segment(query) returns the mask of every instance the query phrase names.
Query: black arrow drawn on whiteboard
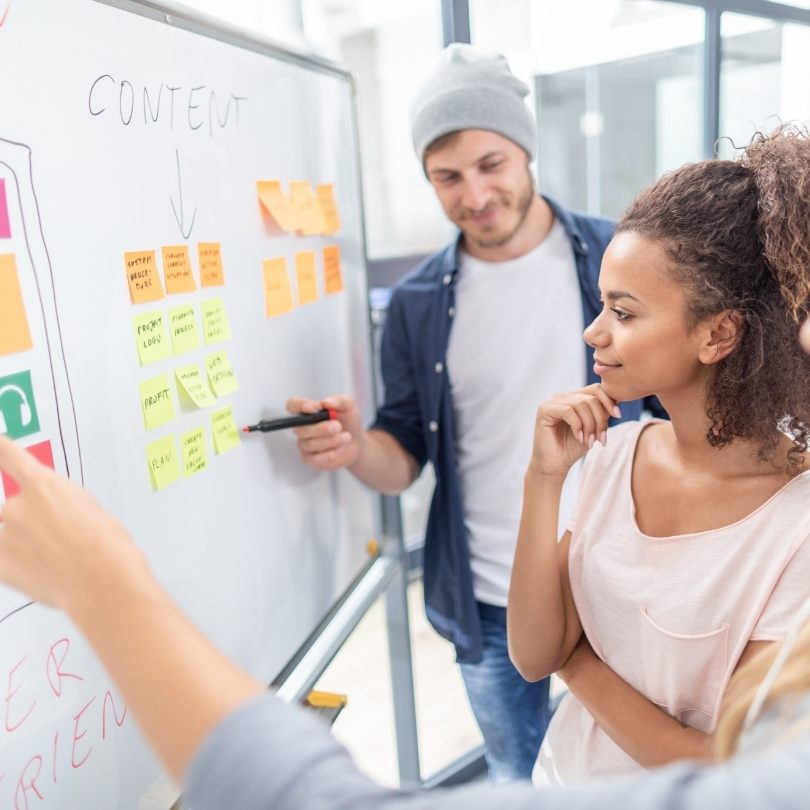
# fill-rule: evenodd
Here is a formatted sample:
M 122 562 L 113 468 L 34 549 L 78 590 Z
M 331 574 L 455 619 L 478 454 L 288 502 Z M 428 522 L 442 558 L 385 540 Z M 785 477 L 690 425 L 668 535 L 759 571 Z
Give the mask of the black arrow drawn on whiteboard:
M 182 191 L 182 184 L 180 168 L 179 151 L 176 149 L 176 157 L 178 178 L 179 198 L 179 205 L 180 213 L 178 218 L 178 210 L 172 197 L 170 195 L 170 201 L 173 211 L 175 219 L 180 229 L 182 235 L 184 239 L 188 239 L 192 231 L 196 217 L 197 210 L 195 206 L 191 221 L 186 232 L 184 224 L 183 196 Z

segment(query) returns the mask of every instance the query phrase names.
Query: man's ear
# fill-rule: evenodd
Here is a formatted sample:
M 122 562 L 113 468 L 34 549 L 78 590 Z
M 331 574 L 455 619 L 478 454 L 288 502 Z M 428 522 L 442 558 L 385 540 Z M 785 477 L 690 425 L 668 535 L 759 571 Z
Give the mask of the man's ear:
M 704 334 L 704 340 L 699 351 L 699 361 L 707 365 L 716 364 L 726 357 L 735 350 L 742 335 L 743 319 L 740 313 L 735 310 L 726 310 L 708 318 L 701 327 Z

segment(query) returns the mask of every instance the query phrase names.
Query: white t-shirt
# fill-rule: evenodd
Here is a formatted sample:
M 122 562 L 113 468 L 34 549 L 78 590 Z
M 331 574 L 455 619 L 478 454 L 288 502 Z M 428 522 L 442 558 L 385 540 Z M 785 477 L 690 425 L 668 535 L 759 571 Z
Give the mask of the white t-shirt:
M 446 364 L 453 398 L 457 455 L 476 600 L 495 605 L 506 606 L 522 501 L 524 473 L 530 457 L 537 406 L 554 394 L 584 386 L 586 382 L 582 305 L 572 246 L 563 226 L 556 220 L 546 239 L 528 254 L 513 260 L 497 263 L 486 262 L 462 253 L 456 290 L 456 311 L 449 342 Z M 575 496 L 576 472 L 566 482 L 560 525 L 564 528 Z

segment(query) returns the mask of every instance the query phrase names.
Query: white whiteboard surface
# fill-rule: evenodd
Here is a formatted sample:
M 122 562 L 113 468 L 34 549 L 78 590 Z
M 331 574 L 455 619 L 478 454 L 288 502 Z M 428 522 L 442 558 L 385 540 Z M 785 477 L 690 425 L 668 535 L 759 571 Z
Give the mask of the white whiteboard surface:
M 0 355 L 0 378 L 30 371 L 40 430 L 19 440 L 24 446 L 50 441 L 56 468 L 80 481 L 131 530 L 164 585 L 221 650 L 268 683 L 364 566 L 367 541 L 379 532 L 378 500 L 346 474 L 320 474 L 300 464 L 291 432 L 244 436 L 240 447 L 218 456 L 211 442 L 210 413 L 231 405 L 238 425 L 281 413 L 289 395 L 352 392 L 369 418 L 373 411 L 361 206 L 352 92 L 347 76 L 270 51 L 253 49 L 90 0 L 0 0 L 0 108 L 0 177 L 6 189 L 9 234 L 0 220 L 0 256 L 13 255 L 33 349 Z M 172 793 L 109 679 L 70 621 L 0 587 L 0 687 L 4 717 L 0 730 L 0 809 L 130 810 L 168 807 Z M 233 339 L 141 368 L 133 333 L 134 316 L 191 304 L 199 327 L 202 301 L 223 300 Z M 342 224 L 337 234 L 307 236 L 270 232 L 258 204 L 255 182 L 268 179 L 333 184 Z M 188 244 L 197 290 L 142 304 L 130 303 L 123 254 L 154 249 L 161 270 L 161 247 Z M 310 250 L 317 254 L 318 299 L 279 317 L 266 318 L 262 261 L 285 256 L 295 295 L 295 253 Z M 205 427 L 209 468 L 154 492 L 144 448 L 155 439 L 182 434 Z M 182 405 L 173 370 L 204 358 L 225 349 L 240 387 L 210 408 Z M 141 382 L 168 373 L 176 416 L 162 427 L 146 430 L 138 392 Z M 225 285 L 201 288 L 197 246 L 201 241 L 221 244 Z M 345 289 L 325 295 L 320 250 L 330 244 L 340 248 Z

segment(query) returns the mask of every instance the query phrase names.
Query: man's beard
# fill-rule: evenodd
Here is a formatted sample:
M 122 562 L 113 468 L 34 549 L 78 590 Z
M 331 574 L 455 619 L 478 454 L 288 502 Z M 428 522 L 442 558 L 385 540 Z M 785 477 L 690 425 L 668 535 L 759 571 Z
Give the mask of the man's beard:
M 535 193 L 534 184 L 530 172 L 527 171 L 527 182 L 525 187 L 521 194 L 517 199 L 517 203 L 515 209 L 518 214 L 518 220 L 514 227 L 508 233 L 489 237 L 477 237 L 471 236 L 465 233 L 465 238 L 469 239 L 477 246 L 483 248 L 491 248 L 500 247 L 508 243 L 520 229 L 525 221 L 532 203 Z

